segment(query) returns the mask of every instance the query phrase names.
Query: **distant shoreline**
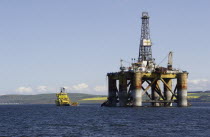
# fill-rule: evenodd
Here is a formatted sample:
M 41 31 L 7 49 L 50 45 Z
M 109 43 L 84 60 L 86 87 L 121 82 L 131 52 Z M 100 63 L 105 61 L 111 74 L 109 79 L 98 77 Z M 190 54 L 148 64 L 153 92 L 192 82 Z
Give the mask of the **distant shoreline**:
M 46 94 L 28 95 L 1 95 L 0 98 L 0 105 L 19 104 L 55 104 L 55 101 L 56 97 L 55 93 L 50 93 L 52 94 Z M 107 98 L 107 96 L 105 95 L 96 95 L 80 93 L 68 93 L 69 96 L 72 102 L 77 102 L 86 104 L 87 103 L 103 103 Z M 208 92 L 190 92 L 188 95 L 188 100 L 189 102 L 198 103 L 210 103 L 210 93 Z M 147 96 L 143 96 L 143 100 L 145 100 Z

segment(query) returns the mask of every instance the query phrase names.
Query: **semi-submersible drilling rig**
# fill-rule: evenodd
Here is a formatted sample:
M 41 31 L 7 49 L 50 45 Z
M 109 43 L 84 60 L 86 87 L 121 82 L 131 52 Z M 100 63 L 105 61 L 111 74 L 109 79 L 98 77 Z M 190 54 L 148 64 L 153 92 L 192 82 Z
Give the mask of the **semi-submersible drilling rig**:
M 152 106 L 172 106 L 172 103 L 177 103 L 177 106 L 184 107 L 188 106 L 187 97 L 187 84 L 188 72 L 179 70 L 173 68 L 172 63 L 172 52 L 169 53 L 168 58 L 168 63 L 167 67 L 161 67 L 155 64 L 154 60 L 152 57 L 152 43 L 150 38 L 149 23 L 149 17 L 147 12 L 142 12 L 142 20 L 141 35 L 139 53 L 138 59 L 133 62 L 131 66 L 127 68 L 122 66 L 120 67 L 120 71 L 115 73 L 107 73 L 108 79 L 108 99 L 101 106 L 123 106 L 121 107 L 128 106 L 143 106 L 143 103 L 151 103 Z M 147 99 L 143 101 L 142 96 L 143 98 L 144 93 L 146 97 L 147 95 Z M 176 84 L 172 87 L 172 81 Z

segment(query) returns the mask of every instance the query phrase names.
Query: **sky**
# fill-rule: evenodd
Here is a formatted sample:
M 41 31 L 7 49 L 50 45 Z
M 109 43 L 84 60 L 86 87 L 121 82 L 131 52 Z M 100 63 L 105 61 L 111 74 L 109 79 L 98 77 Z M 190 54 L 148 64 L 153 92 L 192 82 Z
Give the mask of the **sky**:
M 132 58 L 137 58 L 139 48 L 141 24 L 141 13 L 145 11 L 149 12 L 151 37 L 153 44 L 152 48 L 153 56 L 158 64 L 166 57 L 169 51 L 173 51 L 173 62 L 175 67 L 189 72 L 189 77 L 188 82 L 190 91 L 203 90 L 210 90 L 210 63 L 209 59 L 210 55 L 210 47 L 209 43 L 210 37 L 210 0 L 178 0 L 174 1 L 162 0 L 155 1 L 151 0 L 90 0 L 86 1 L 82 0 L 9 0 L 1 0 L 0 5 L 0 95 L 9 94 L 29 94 L 52 93 L 58 92 L 61 87 L 66 87 L 68 92 L 73 93 L 107 94 L 107 81 L 106 74 L 109 72 L 118 72 L 120 65 L 120 58 L 130 63 Z M 167 59 L 159 65 L 166 66 Z

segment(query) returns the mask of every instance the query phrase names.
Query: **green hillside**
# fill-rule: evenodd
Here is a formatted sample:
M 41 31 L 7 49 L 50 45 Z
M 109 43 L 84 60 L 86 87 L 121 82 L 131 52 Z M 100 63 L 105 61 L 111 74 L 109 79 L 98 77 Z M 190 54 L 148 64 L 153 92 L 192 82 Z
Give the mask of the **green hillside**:
M 55 93 L 50 94 L 46 94 L 30 95 L 4 95 L 0 96 L 0 104 L 52 104 L 56 103 L 54 102 L 56 98 L 56 97 Z M 106 96 L 102 95 L 95 95 L 79 93 L 70 93 L 69 96 L 73 102 L 86 103 L 100 103 L 104 102 L 104 99 L 106 99 Z M 192 92 L 188 93 L 188 98 L 189 102 L 210 102 L 210 93 L 208 92 L 201 92 L 197 93 L 195 92 Z M 143 97 L 143 100 L 147 100 L 148 98 L 145 94 Z M 98 100 L 96 99 L 99 98 Z
M 210 92 L 204 92 L 196 93 L 190 92 L 192 93 L 188 93 L 188 100 L 192 102 L 210 102 Z
M 12 104 L 16 103 L 21 104 L 54 104 L 55 102 L 56 97 L 56 93 L 52 94 L 46 94 L 30 95 L 4 95 L 0 96 L 0 104 Z M 70 98 L 73 102 L 76 101 L 84 103 L 88 103 L 92 101 L 83 101 L 82 100 L 82 99 L 89 98 L 100 97 L 104 97 L 106 96 L 94 95 L 89 94 L 75 93 L 70 93 L 72 94 L 68 94 Z M 93 101 L 93 102 L 97 102 L 95 101 Z

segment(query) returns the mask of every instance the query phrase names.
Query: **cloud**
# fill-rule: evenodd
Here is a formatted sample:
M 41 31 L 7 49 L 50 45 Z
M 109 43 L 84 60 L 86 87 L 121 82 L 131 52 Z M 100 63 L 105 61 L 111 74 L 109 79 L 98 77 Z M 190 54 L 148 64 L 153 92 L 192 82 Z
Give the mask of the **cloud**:
M 60 89 L 59 91 L 57 86 L 57 88 L 55 87 L 53 87 L 42 85 L 35 87 L 31 88 L 33 87 L 28 87 L 22 86 L 16 89 L 14 93 L 19 94 L 35 94 L 50 93 L 60 92 Z M 84 83 L 79 83 L 81 84 L 78 84 L 70 86 L 64 86 L 64 87 L 67 91 L 68 93 L 68 90 L 75 92 L 85 93 L 89 92 L 88 84 Z
M 33 94 L 33 89 L 30 87 L 26 87 L 22 86 L 20 87 L 15 90 L 17 92 L 15 93 L 22 94 Z
M 55 89 L 50 87 L 41 85 L 42 86 L 35 87 L 37 88 L 31 87 L 27 87 L 23 86 L 19 87 L 12 92 L 15 94 L 27 94 L 25 95 L 29 94 L 27 95 L 31 94 L 34 95 L 34 94 L 49 93 L 55 93 Z
M 206 79 L 197 79 L 193 80 L 188 80 L 188 84 L 189 83 L 193 84 L 198 85 L 202 83 L 204 83 L 208 82 L 206 83 L 210 82 Z
M 80 83 L 78 84 L 67 86 L 63 86 L 66 90 L 67 92 L 72 93 L 79 93 L 96 94 L 98 95 L 105 94 L 103 95 L 107 94 L 107 87 L 102 85 L 92 86 L 90 87 L 88 84 L 84 83 Z M 28 87 L 22 86 L 16 89 L 14 93 L 17 94 L 38 94 L 49 93 L 53 93 L 60 92 L 60 87 L 54 87 L 42 85 L 35 87 Z
M 68 86 L 62 86 L 67 90 L 65 91 L 70 92 L 75 93 L 73 92 L 82 93 L 87 93 L 90 89 L 89 90 L 89 85 L 85 83 L 81 83 L 79 84 Z
M 64 88 L 68 91 L 66 92 L 75 93 L 81 93 L 94 94 L 99 95 L 103 94 L 101 95 L 106 95 L 107 93 L 107 87 L 105 86 L 100 85 L 91 87 L 87 84 L 85 83 L 81 83 L 79 84 L 78 84 L 70 86 L 64 86 Z
M 201 90 L 202 91 L 209 90 L 210 88 L 210 81 L 206 79 L 194 79 L 192 80 L 188 80 L 189 88 L 188 90 L 191 91 Z
M 88 88 L 89 87 L 86 83 L 82 83 L 80 84 L 74 85 L 68 88 L 72 90 L 78 90 L 76 91 L 83 90 L 84 90 Z
M 99 92 L 103 92 L 107 91 L 107 87 L 103 86 L 95 86 L 94 89 L 94 91 Z
M 39 91 L 48 91 L 48 87 L 46 86 L 38 86 L 37 89 Z
M 47 86 L 41 85 L 42 86 L 38 86 L 36 89 L 36 92 L 39 93 L 51 93 L 55 91 L 56 90 L 52 88 Z

